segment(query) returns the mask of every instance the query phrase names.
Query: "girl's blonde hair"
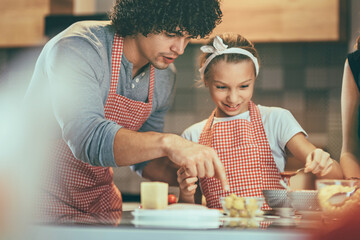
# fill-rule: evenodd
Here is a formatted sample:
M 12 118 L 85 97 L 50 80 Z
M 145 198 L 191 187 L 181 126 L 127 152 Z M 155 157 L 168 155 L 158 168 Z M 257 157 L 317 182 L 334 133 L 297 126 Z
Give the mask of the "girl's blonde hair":
M 255 48 L 253 43 L 242 36 L 238 34 L 232 33 L 224 33 L 218 36 L 222 39 L 224 44 L 228 45 L 228 48 L 241 48 L 249 51 L 252 55 L 258 59 L 260 66 L 260 63 L 257 50 Z M 198 85 L 201 85 L 210 78 L 211 69 L 217 62 L 222 61 L 234 63 L 237 63 L 245 60 L 252 61 L 248 56 L 240 54 L 234 53 L 230 53 L 228 54 L 224 54 L 216 56 L 208 65 L 205 69 L 203 79 L 199 79 Z M 204 64 L 206 60 L 212 53 L 203 53 L 200 57 L 199 65 L 200 67 Z M 211 37 L 206 45 L 212 46 L 215 37 Z M 255 72 L 255 65 L 254 70 Z

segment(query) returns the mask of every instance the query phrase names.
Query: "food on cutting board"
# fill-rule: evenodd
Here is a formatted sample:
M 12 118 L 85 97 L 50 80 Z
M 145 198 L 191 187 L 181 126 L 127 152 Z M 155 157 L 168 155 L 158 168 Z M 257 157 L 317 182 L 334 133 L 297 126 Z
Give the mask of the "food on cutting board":
M 168 205 L 168 184 L 163 182 L 142 182 L 141 185 L 141 203 L 142 209 L 165 209 Z
M 229 214 L 230 217 L 253 217 L 262 213 L 260 209 L 265 199 L 261 198 L 251 197 L 239 197 L 235 194 L 230 194 L 230 195 L 222 199 L 222 204 L 225 212 Z

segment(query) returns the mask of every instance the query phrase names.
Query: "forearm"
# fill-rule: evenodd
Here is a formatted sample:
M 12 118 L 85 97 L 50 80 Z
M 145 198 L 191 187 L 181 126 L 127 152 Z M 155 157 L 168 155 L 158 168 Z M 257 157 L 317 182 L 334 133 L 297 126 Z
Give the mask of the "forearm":
M 168 183 L 171 186 L 178 186 L 177 177 L 177 173 L 178 167 L 171 163 L 169 159 L 165 157 L 162 158 L 153 160 L 148 163 L 143 170 L 142 175 L 145 178 L 152 181 L 159 181 Z
M 228 189 L 228 185 L 224 167 L 213 148 L 192 142 L 174 134 L 151 132 L 137 132 L 122 128 L 116 133 L 113 148 L 114 158 L 117 165 L 122 166 L 131 165 L 149 160 L 166 157 L 176 166 L 184 168 L 190 176 L 209 177 L 214 177 L 219 179 L 224 189 Z
M 153 159 L 157 159 L 166 156 L 166 142 L 165 138 L 170 136 L 166 134 L 154 132 L 139 132 L 133 131 L 123 128 L 121 128 L 116 134 L 115 136 L 113 149 L 115 162 L 119 166 L 126 166 L 131 165 Z
M 187 195 L 183 194 L 181 190 L 180 189 L 179 199 L 179 203 L 195 203 L 195 196 L 193 195 Z
M 316 174 L 317 178 L 322 179 L 343 179 L 344 176 L 343 173 L 342 169 L 339 163 L 336 161 L 332 159 L 333 162 L 332 165 L 331 171 L 327 174 L 323 176 L 319 173 L 320 174 Z
M 305 172 L 311 172 L 315 174 L 319 178 L 338 179 L 342 179 L 343 175 L 342 170 L 338 162 L 332 159 L 329 153 L 325 152 L 321 149 L 318 149 L 311 143 L 301 134 L 297 134 L 287 143 L 287 147 L 294 156 L 301 161 L 305 162 Z
M 360 144 L 359 139 L 357 134 L 358 132 L 358 127 L 353 125 L 353 126 L 346 125 L 344 126 L 343 127 L 343 143 L 340 158 L 340 164 L 342 168 L 345 178 L 355 177 L 359 177 L 360 173 L 360 153 L 359 148 Z
M 360 159 L 353 154 L 349 152 L 343 152 L 341 155 L 340 160 L 340 164 L 343 170 L 344 175 L 345 179 L 354 177 L 359 178 L 360 176 L 360 166 L 359 161 Z

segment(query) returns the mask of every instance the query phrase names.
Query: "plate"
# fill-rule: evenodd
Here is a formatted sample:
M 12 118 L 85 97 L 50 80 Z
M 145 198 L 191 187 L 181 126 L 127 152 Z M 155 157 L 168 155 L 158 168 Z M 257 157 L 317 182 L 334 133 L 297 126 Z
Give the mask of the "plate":
M 131 213 L 134 217 L 133 224 L 138 227 L 150 227 L 171 228 L 202 229 L 219 228 L 221 224 L 220 218 L 222 215 L 220 211 L 216 209 L 175 209 L 153 210 L 136 209 Z

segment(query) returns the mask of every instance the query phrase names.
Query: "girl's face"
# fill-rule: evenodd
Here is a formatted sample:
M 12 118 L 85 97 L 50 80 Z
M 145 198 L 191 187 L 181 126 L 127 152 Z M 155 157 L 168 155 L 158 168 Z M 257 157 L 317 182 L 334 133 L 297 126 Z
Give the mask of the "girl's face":
M 245 60 L 237 63 L 228 63 L 224 61 L 220 61 L 211 67 L 209 74 L 210 78 L 206 81 L 205 85 L 209 87 L 210 94 L 214 102 L 217 106 L 215 117 L 227 117 L 234 116 L 247 111 L 249 102 L 252 98 L 255 80 L 255 74 L 254 65 L 251 60 Z

